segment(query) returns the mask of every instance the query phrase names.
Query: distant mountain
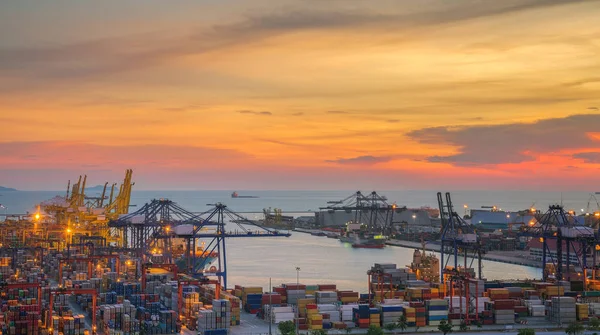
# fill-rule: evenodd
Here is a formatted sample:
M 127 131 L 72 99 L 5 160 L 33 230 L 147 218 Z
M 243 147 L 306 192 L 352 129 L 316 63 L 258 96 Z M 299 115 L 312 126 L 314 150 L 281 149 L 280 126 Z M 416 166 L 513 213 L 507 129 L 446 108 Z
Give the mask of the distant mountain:
M 104 187 L 104 185 L 95 185 L 97 186 L 90 187 L 86 187 L 85 190 L 86 192 L 90 192 L 90 191 L 94 192 L 98 191 L 99 192 L 103 191 Z
M 0 192 L 11 191 L 17 191 L 17 189 L 5 187 L 0 186 Z

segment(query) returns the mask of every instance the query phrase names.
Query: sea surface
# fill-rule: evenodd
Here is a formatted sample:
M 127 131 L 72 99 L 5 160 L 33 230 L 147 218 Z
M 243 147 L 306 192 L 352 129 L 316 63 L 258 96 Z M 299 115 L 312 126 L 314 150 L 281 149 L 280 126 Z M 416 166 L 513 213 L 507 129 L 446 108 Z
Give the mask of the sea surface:
M 288 238 L 270 238 L 266 237 L 234 238 L 227 240 L 228 287 L 236 284 L 268 287 L 270 277 L 274 285 L 285 283 L 295 283 L 298 275 L 301 282 L 306 284 L 335 283 L 339 288 L 357 290 L 361 292 L 367 292 L 367 270 L 375 263 L 394 263 L 403 266 L 411 263 L 413 250 L 399 247 L 388 247 L 380 250 L 354 249 L 338 240 L 301 233 L 294 233 Z M 231 198 L 231 191 L 133 191 L 131 201 L 133 211 L 152 199 L 166 198 L 175 201 L 182 207 L 193 212 L 203 212 L 212 207 L 207 204 L 224 203 L 230 209 L 252 219 L 259 219 L 264 208 L 280 208 L 289 215 L 312 215 L 311 211 L 318 211 L 319 207 L 327 206 L 327 201 L 344 199 L 353 192 L 345 191 L 237 191 L 241 195 L 253 195 L 259 198 Z M 551 204 L 561 203 L 568 209 L 579 211 L 586 210 L 590 194 L 585 192 L 473 191 L 454 191 L 452 195 L 456 211 L 462 213 L 464 203 L 470 208 L 494 205 L 505 210 L 512 211 L 533 207 L 543 210 Z M 5 208 L 0 210 L 0 217 L 4 214 L 22 214 L 35 211 L 35 204 L 66 192 L 44 191 L 12 192 L 0 192 L 0 202 Z M 484 261 L 483 275 L 489 279 L 541 278 L 541 269 L 488 261 Z M 388 197 L 390 203 L 412 207 L 428 206 L 437 207 L 436 191 L 386 191 L 379 193 Z M 90 197 L 100 192 L 87 192 Z

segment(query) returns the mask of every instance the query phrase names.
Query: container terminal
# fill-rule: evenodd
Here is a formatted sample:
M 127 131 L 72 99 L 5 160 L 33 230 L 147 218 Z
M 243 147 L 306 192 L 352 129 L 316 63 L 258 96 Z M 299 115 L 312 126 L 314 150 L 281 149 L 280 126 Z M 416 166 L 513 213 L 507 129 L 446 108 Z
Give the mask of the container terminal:
M 426 241 L 421 233 L 421 248 L 415 248 L 411 264 L 376 263 L 365 271 L 365 292 L 351 291 L 330 283 L 278 283 L 268 290 L 227 281 L 227 240 L 234 238 L 287 238 L 290 230 L 280 228 L 281 210 L 261 222 L 249 220 L 218 202 L 202 213 L 194 213 L 167 199 L 155 199 L 131 212 L 132 169 L 127 171 L 121 184 L 104 185 L 101 197 L 85 196 L 86 176 L 67 186 L 66 194 L 40 203 L 35 213 L 24 216 L 7 218 L 0 225 L 0 334 L 44 335 L 107 334 L 123 335 L 180 333 L 210 335 L 247 334 L 264 332 L 266 326 L 290 321 L 302 332 L 332 329 L 358 333 L 374 326 L 392 330 L 402 324 L 410 330 L 436 330 L 441 323 L 496 329 L 507 327 L 565 325 L 574 322 L 586 323 L 600 315 L 600 287 L 597 257 L 600 246 L 597 223 L 579 222 L 573 214 L 558 205 L 549 207 L 547 211 L 531 211 L 532 219 L 511 230 L 520 237 L 538 244 L 540 266 L 544 268 L 542 280 L 491 281 L 485 279 L 481 262 L 487 251 L 482 232 L 455 211 L 450 194 L 438 193 L 440 229 Z M 366 196 L 359 192 L 349 198 L 331 203 L 315 216 L 322 220 L 340 211 L 351 218 L 339 229 L 322 230 L 357 248 L 384 248 L 390 236 L 399 234 L 394 216 L 407 211 L 374 192 Z M 426 250 L 427 243 L 437 244 L 437 255 Z M 400 222 L 400 233 L 410 235 L 405 223 Z

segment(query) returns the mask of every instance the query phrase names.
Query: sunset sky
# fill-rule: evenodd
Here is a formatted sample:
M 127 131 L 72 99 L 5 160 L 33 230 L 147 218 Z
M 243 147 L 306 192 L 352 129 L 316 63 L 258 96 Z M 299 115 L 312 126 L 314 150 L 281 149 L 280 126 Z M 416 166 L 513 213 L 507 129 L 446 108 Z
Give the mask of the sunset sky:
M 0 3 L 0 185 L 27 190 L 64 189 L 68 180 L 87 173 L 93 185 L 122 179 L 126 168 L 133 168 L 137 189 L 422 189 L 552 189 L 600 191 L 600 1 L 550 0 L 280 0 L 276 1 L 140 0 L 67 1 L 17 0 Z

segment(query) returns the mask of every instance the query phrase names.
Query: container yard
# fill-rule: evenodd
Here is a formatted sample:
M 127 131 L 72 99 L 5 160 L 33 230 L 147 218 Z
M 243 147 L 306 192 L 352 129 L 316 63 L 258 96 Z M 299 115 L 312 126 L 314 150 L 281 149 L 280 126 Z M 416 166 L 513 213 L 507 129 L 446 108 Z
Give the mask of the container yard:
M 217 203 L 200 217 L 167 199 L 155 199 L 130 214 L 131 174 L 129 169 L 120 187 L 105 188 L 99 198 L 85 197 L 86 178 L 81 178 L 68 190 L 67 195 L 41 203 L 32 215 L 2 222 L 2 244 L 0 251 L 0 334 L 55 335 L 111 334 L 122 335 L 186 333 L 204 335 L 216 335 L 262 333 L 254 327 L 292 322 L 302 332 L 351 329 L 356 332 L 364 332 L 373 326 L 391 329 L 401 326 L 410 330 L 434 330 L 444 322 L 496 329 L 525 325 L 564 325 L 574 322 L 586 322 L 600 315 L 600 285 L 596 278 L 598 270 L 583 263 L 573 265 L 568 259 L 545 263 L 545 279 L 538 281 L 489 281 L 482 277 L 481 245 L 477 234 L 453 211 L 449 194 L 444 198 L 438 193 L 443 224 L 440 233 L 441 255 L 427 254 L 423 240 L 421 250 L 414 250 L 412 263 L 406 266 L 390 263 L 376 263 L 364 271 L 364 290 L 349 290 L 330 282 L 280 282 L 267 291 L 262 287 L 227 282 L 227 239 L 232 238 L 287 238 L 289 233 L 262 226 L 230 210 L 226 205 Z M 578 245 L 588 249 L 599 249 L 588 230 L 576 230 L 540 216 L 537 224 L 532 225 L 527 233 L 546 242 L 552 238 L 566 243 L 565 253 L 577 252 Z M 542 227 L 546 224 L 554 226 L 556 233 L 566 229 L 567 234 L 550 234 Z M 560 208 L 550 208 L 551 213 L 562 213 Z

